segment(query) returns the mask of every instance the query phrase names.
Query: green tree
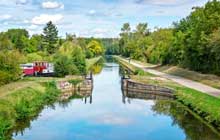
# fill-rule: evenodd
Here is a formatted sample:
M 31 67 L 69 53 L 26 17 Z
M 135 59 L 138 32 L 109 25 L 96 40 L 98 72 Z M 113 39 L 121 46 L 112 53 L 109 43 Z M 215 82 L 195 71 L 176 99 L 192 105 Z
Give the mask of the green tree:
M 76 66 L 80 73 L 81 74 L 86 74 L 86 67 L 85 54 L 81 48 L 77 46 L 75 47 L 74 48 L 74 49 L 72 53 L 72 61 L 75 66 Z
M 4 33 L 0 33 L 0 51 L 5 50 L 11 50 L 13 46 L 13 45 L 6 34 Z
M 51 22 L 48 22 L 46 26 L 43 30 L 43 42 L 48 53 L 51 54 L 55 53 L 58 48 L 57 44 L 58 38 L 58 31 L 56 26 L 50 21 Z
M 31 36 L 29 43 L 30 41 L 30 52 L 35 52 L 44 50 L 43 49 L 43 40 L 41 35 L 34 34 L 36 35 L 32 35 L 32 38 Z
M 61 77 L 65 77 L 63 76 L 74 74 L 79 73 L 78 69 L 77 68 L 67 56 L 63 55 L 60 55 L 56 56 L 56 57 L 54 65 L 55 71 L 56 76 Z
M 27 30 L 23 29 L 10 29 L 4 34 L 6 34 L 13 44 L 14 48 L 18 49 L 20 52 L 24 51 L 25 48 L 26 50 L 29 46 L 29 35 Z
M 17 51 L 11 51 L 3 50 L 5 51 L 0 51 L 0 84 L 3 85 L 1 84 L 6 84 L 12 81 L 18 80 L 20 77 L 22 73 L 22 72 L 19 65 L 21 60 L 21 54 Z
M 121 29 L 120 38 L 119 43 L 120 53 L 125 56 L 129 56 L 130 55 L 126 49 L 129 39 L 131 33 L 129 32 L 131 31 L 130 24 L 129 23 L 125 23 Z
M 104 49 L 102 45 L 102 44 L 95 40 L 91 40 L 93 41 L 89 42 L 88 46 L 87 44 L 87 49 L 91 52 L 92 52 L 94 56 L 102 55 L 104 53 Z

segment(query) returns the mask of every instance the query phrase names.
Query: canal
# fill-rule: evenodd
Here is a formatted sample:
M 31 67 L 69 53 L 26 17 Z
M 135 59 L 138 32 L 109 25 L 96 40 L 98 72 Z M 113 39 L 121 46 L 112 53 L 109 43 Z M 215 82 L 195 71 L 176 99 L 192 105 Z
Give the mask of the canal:
M 145 140 L 165 140 L 163 139 L 172 140 L 219 140 L 220 138 L 214 129 L 205 124 L 201 119 L 197 117 L 189 110 L 181 104 L 172 100 L 154 100 L 150 98 L 146 98 L 124 97 L 121 90 L 121 77 L 119 73 L 119 64 L 112 62 L 110 63 L 106 63 L 100 73 L 94 76 L 94 87 L 92 97 L 77 99 L 73 99 L 65 103 L 56 103 L 51 107 L 45 107 L 39 115 L 38 117 L 31 121 L 20 129 L 13 133 L 13 138 L 16 140 L 123 140 L 121 139 L 132 140 L 136 139 Z

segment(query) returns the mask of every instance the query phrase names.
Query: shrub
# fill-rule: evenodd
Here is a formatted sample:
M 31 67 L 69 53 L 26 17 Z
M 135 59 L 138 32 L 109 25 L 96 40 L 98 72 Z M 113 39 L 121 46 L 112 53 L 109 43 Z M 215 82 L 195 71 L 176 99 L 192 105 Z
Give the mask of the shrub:
M 17 115 L 16 118 L 18 120 L 23 120 L 29 117 L 31 112 L 30 113 L 30 109 L 31 107 L 29 102 L 23 98 L 22 97 L 21 101 L 14 105 L 16 106 L 14 107 Z
M 19 66 L 21 56 L 19 52 L 15 51 L 1 51 L 0 54 L 0 84 L 5 84 L 11 82 L 9 81 L 14 81 L 19 79 L 22 73 L 22 71 Z
M 55 82 L 50 82 L 46 84 L 46 93 L 42 96 L 44 97 L 42 97 L 44 101 L 46 104 L 50 104 L 55 101 L 56 101 L 56 100 L 60 93 L 61 92 L 57 89 L 56 84 Z
M 61 55 L 57 57 L 55 61 L 55 64 L 54 64 L 56 76 L 60 77 L 64 77 L 65 75 L 78 74 L 79 72 L 79 71 L 76 66 L 72 63 L 71 58 L 70 60 L 67 56 Z

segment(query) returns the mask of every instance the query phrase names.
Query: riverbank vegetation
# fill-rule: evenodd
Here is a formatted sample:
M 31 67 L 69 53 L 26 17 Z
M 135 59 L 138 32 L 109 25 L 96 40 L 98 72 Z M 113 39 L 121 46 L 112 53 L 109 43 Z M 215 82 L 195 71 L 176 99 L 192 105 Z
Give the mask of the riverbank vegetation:
M 104 54 L 104 48 L 102 44 L 98 39 L 86 38 L 79 38 L 74 35 L 70 34 L 66 34 L 66 38 L 62 38 L 58 37 L 58 31 L 56 26 L 52 22 L 48 22 L 44 28 L 42 34 L 37 34 L 30 36 L 27 30 L 23 29 L 9 29 L 8 31 L 0 33 L 0 84 L 6 84 L 19 79 L 22 75 L 22 71 L 20 68 L 20 64 L 25 63 L 31 63 L 35 61 L 46 61 L 54 63 L 55 69 L 55 75 L 59 77 L 63 77 L 66 75 L 82 75 L 86 74 L 86 59 L 94 58 L 100 56 Z
M 42 83 L 38 83 L 37 86 L 33 87 L 29 86 L 22 89 L 17 90 L 12 93 L 0 98 L 0 139 L 4 140 L 7 139 L 7 132 L 14 127 L 15 127 L 17 121 L 19 121 L 31 118 L 37 116 L 40 110 L 46 105 L 48 105 L 54 102 L 58 97 L 60 93 L 56 86 L 56 83 L 52 81 L 53 82 Z
M 155 64 L 161 64 L 165 65 L 169 64 L 176 65 L 196 71 L 199 71 L 205 73 L 210 73 L 220 75 L 220 60 L 219 56 L 220 50 L 220 27 L 220 2 L 216 0 L 208 1 L 203 7 L 194 7 L 190 15 L 177 22 L 174 23 L 172 28 L 157 28 L 155 31 L 151 32 L 150 31 L 147 23 L 141 23 L 137 25 L 135 30 L 132 31 L 129 23 L 124 24 L 121 30 L 118 50 L 123 56 Z

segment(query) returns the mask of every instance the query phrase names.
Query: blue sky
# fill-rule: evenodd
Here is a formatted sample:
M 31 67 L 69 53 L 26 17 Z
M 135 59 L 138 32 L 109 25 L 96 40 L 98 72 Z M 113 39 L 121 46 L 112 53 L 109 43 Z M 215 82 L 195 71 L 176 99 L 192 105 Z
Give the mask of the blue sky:
M 205 4 L 208 0 L 0 0 L 0 31 L 5 31 L 11 28 L 25 28 L 31 33 L 29 34 L 41 33 L 44 26 L 49 20 L 53 21 L 58 27 L 60 36 L 65 36 L 65 33 L 74 33 L 78 36 L 91 37 L 91 36 L 98 37 L 117 37 L 123 24 L 128 21 L 131 25 L 133 31 L 136 25 L 140 22 L 147 22 L 151 31 L 156 27 L 170 27 L 174 21 L 177 21 L 186 16 L 191 12 L 191 8 L 195 6 L 201 6 Z

